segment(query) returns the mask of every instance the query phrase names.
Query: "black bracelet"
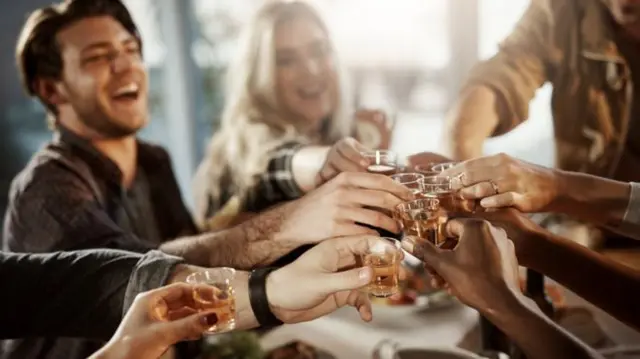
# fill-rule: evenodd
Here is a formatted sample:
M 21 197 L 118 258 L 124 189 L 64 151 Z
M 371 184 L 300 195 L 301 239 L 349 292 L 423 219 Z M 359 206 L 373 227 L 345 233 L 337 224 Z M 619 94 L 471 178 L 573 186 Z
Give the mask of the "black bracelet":
M 254 314 L 257 320 L 262 327 L 272 327 L 284 324 L 271 311 L 268 300 L 266 290 L 266 278 L 271 272 L 277 269 L 276 267 L 254 269 L 250 274 L 248 283 L 250 303 Z

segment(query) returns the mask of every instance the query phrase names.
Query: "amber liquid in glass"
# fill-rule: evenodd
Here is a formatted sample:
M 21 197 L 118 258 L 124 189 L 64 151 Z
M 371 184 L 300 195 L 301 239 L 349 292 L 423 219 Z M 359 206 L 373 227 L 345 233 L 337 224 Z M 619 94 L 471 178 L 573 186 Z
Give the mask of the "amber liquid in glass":
M 427 212 L 419 210 L 415 210 L 415 211 L 404 214 L 402 220 L 405 235 L 418 237 L 431 243 L 438 246 L 445 242 L 444 226 L 447 221 L 447 216 L 443 211 Z
M 195 286 L 193 293 L 193 298 L 196 305 L 200 311 L 212 311 L 216 314 L 217 320 L 216 324 L 207 329 L 207 332 L 216 333 L 231 330 L 235 328 L 235 315 L 236 310 L 232 287 L 228 284 L 224 283 L 216 283 L 214 284 L 203 284 Z
M 365 288 L 367 292 L 377 297 L 388 297 L 398 292 L 399 288 L 399 262 L 393 257 L 397 255 L 389 253 L 390 254 L 369 254 L 363 257 L 364 266 L 370 266 L 373 270 L 373 274 L 372 281 Z
M 376 174 L 380 174 L 388 176 L 390 176 L 396 173 L 397 172 L 397 168 L 395 166 L 378 164 L 379 165 L 371 165 L 367 168 L 367 172 Z
M 435 198 L 439 200 L 440 205 L 443 209 L 449 213 L 453 214 L 460 213 L 467 214 L 476 212 L 476 201 L 463 199 L 456 197 L 453 192 L 446 192 L 442 192 L 432 193 L 423 193 L 421 197 L 428 198 Z

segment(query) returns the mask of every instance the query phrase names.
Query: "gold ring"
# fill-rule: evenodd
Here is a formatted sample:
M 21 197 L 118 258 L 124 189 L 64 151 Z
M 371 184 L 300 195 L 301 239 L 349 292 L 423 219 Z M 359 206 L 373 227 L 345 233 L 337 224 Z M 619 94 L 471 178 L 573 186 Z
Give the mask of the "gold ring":
M 487 181 L 489 182 L 489 183 L 492 187 L 495 193 L 495 195 L 499 194 L 500 192 L 499 193 L 499 188 L 497 184 L 492 180 Z

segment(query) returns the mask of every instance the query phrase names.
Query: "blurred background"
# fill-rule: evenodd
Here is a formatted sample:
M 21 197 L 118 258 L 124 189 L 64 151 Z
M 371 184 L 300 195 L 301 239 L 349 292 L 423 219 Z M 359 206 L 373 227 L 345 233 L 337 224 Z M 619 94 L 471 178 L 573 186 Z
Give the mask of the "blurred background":
M 314 0 L 314 4 L 321 10 L 331 29 L 341 57 L 348 67 L 355 104 L 360 107 L 383 109 L 396 116 L 397 122 L 392 147 L 402 155 L 423 151 L 440 149 L 440 133 L 446 111 L 457 95 L 461 83 L 474 63 L 491 56 L 497 49 L 500 41 L 512 29 L 530 0 Z M 162 144 L 170 150 L 185 200 L 191 204 L 190 179 L 202 156 L 207 140 L 216 129 L 224 99 L 224 75 L 228 64 L 233 57 L 239 32 L 262 0 L 125 0 L 141 31 L 144 42 L 144 56 L 150 71 L 152 123 L 141 135 L 146 139 Z M 0 214 L 4 213 L 10 181 L 34 153 L 51 135 L 46 125 L 44 109 L 36 100 L 27 98 L 22 92 L 14 63 L 14 49 L 18 33 L 29 11 L 52 2 L 47 0 L 1 0 L 0 25 L 0 76 L 3 82 L 0 90 Z M 486 146 L 486 153 L 506 152 L 536 163 L 551 165 L 553 161 L 552 129 L 548 103 L 550 92 L 545 86 L 539 92 L 531 107 L 531 119 L 508 135 L 489 141 Z

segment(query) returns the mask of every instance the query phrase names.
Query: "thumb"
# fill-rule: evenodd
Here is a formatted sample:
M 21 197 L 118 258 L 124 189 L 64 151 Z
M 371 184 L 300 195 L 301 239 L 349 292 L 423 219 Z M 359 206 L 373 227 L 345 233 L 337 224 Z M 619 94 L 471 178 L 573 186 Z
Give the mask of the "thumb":
M 157 326 L 156 334 L 165 341 L 167 345 L 172 345 L 181 341 L 188 340 L 194 338 L 198 338 L 209 328 L 218 322 L 218 318 L 214 311 L 204 311 L 173 321 L 164 322 Z
M 336 273 L 323 274 L 314 281 L 314 288 L 324 293 L 329 294 L 344 291 L 354 290 L 368 285 L 373 277 L 373 270 L 369 267 L 362 267 Z
M 414 236 L 405 236 L 401 242 L 402 248 L 406 251 L 422 261 L 428 264 L 435 269 L 439 267 L 441 262 L 443 259 L 443 251 L 428 241 Z

